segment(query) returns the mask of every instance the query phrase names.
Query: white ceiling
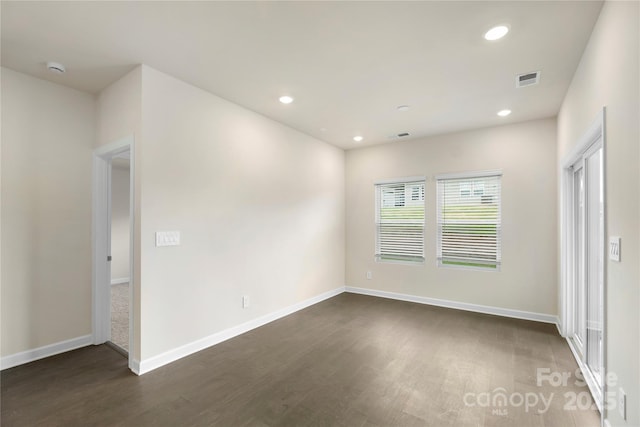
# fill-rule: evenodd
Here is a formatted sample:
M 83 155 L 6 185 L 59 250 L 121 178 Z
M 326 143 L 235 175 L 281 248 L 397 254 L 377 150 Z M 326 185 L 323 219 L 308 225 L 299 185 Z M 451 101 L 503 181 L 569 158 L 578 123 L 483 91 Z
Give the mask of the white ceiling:
M 409 138 L 555 116 L 562 101 L 602 5 L 600 1 L 409 2 L 1 2 L 1 61 L 3 66 L 95 94 L 141 62 L 327 142 L 346 149 L 397 140 L 389 137 L 407 131 Z M 515 74 L 542 70 L 540 85 L 515 89 Z M 512 29 L 501 41 L 487 42 L 482 37 L 487 28 L 506 22 Z M 64 75 L 46 73 L 44 62 L 57 60 L 68 68 Z M 277 100 L 282 93 L 295 97 L 295 103 L 285 106 Z M 496 117 L 496 112 L 506 107 L 514 112 L 507 118 Z M 357 145 L 351 138 L 360 133 L 365 140 Z M 409 112 L 396 111 L 398 105 L 410 105 Z

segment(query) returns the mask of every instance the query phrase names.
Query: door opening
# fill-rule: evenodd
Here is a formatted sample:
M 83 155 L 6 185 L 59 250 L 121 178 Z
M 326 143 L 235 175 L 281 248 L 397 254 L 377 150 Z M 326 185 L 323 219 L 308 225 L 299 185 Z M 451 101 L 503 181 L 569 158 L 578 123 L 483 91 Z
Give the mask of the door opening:
M 110 204 L 110 251 L 108 257 L 110 261 L 110 332 L 109 341 L 119 351 L 127 354 L 129 347 L 129 307 L 130 273 L 129 268 L 131 263 L 129 246 L 130 238 L 130 151 L 125 151 L 111 158 L 111 174 L 110 187 L 111 191 Z
M 134 163 L 133 137 L 131 136 L 96 149 L 93 158 L 93 280 L 92 319 L 94 344 L 108 344 L 128 357 L 129 368 L 135 371 L 133 359 L 134 347 L 133 319 L 135 314 L 133 307 L 134 266 L 133 259 L 134 237 L 134 205 L 133 201 Z

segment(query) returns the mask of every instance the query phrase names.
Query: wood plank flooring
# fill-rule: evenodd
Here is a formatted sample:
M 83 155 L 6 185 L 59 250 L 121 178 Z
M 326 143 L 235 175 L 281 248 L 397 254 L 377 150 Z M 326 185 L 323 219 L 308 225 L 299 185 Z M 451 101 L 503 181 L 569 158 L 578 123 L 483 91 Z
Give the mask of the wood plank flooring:
M 592 409 L 571 408 L 572 392 L 584 404 L 587 387 L 574 384 L 577 366 L 564 339 L 557 334 L 556 326 L 345 293 L 137 378 L 127 368 L 127 360 L 107 346 L 92 346 L 1 372 L 1 426 L 428 426 L 525 426 L 598 427 L 600 414 Z M 537 385 L 537 367 L 572 374 L 566 386 Z M 534 394 L 551 402 L 547 410 L 542 402 L 526 409 L 525 398 L 532 404 Z M 502 407 L 495 398 L 503 392 L 508 402 Z

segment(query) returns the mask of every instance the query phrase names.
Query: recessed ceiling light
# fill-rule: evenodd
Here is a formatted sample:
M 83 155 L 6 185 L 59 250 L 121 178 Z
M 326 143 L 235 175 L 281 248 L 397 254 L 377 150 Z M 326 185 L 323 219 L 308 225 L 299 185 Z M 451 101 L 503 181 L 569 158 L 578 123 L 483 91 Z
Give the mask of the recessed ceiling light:
M 406 105 L 401 105 L 397 107 L 397 110 L 403 112 L 408 111 L 410 108 L 410 106 Z
M 500 25 L 492 28 L 490 30 L 485 33 L 484 37 L 486 40 L 493 41 L 500 39 L 506 35 L 509 31 L 508 27 L 504 25 Z
M 363 139 L 363 137 L 358 135 L 359 136 L 354 136 L 353 139 L 355 142 L 361 142 Z
M 281 96 L 279 99 L 280 102 L 284 104 L 288 104 L 292 103 L 294 99 L 290 96 L 284 95 L 286 96 Z
M 511 114 L 511 110 L 507 109 L 505 109 L 498 112 L 497 115 L 501 117 L 505 117 Z
M 61 74 L 65 72 L 66 68 L 61 64 L 56 62 L 52 62 L 50 61 L 46 63 L 47 70 L 53 73 Z

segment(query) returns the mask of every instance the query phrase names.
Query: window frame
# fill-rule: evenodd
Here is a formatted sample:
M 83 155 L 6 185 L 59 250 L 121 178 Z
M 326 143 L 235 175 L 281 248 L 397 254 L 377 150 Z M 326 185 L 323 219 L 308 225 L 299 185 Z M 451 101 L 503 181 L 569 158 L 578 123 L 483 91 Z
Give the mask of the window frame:
M 459 269 L 489 272 L 501 272 L 502 262 L 502 186 L 503 170 L 487 170 L 485 171 L 479 171 L 439 174 L 435 176 L 436 189 L 436 262 L 438 267 L 454 269 Z M 459 265 L 446 262 L 442 254 L 442 229 L 443 225 L 442 216 L 443 203 L 442 186 L 441 182 L 453 180 L 462 180 L 467 179 L 472 180 L 493 177 L 498 177 L 499 187 L 497 205 L 496 236 L 496 259 L 495 263 L 488 261 L 484 267 L 481 262 L 474 263 L 471 259 L 469 263 L 477 265 Z M 474 191 L 478 182 L 471 182 L 468 188 L 471 194 L 463 196 L 460 189 L 460 199 L 470 199 L 486 197 L 486 186 L 484 182 L 482 186 L 483 195 L 474 195 Z
M 412 176 L 408 177 L 380 180 L 374 182 L 374 197 L 375 201 L 374 218 L 374 256 L 375 262 L 410 265 L 414 266 L 419 265 L 424 265 L 426 259 L 425 254 L 426 206 L 426 176 Z M 383 190 L 380 186 L 390 185 L 399 184 L 405 185 L 405 190 L 404 205 L 394 207 L 406 207 L 408 201 L 410 205 L 422 205 L 423 209 L 422 228 L 422 257 L 414 259 L 403 259 L 385 258 L 383 254 L 378 253 L 380 238 L 380 210 L 384 202 L 383 197 Z M 413 190 L 406 184 L 419 183 L 422 187 L 422 193 L 419 200 L 412 200 Z

